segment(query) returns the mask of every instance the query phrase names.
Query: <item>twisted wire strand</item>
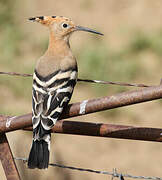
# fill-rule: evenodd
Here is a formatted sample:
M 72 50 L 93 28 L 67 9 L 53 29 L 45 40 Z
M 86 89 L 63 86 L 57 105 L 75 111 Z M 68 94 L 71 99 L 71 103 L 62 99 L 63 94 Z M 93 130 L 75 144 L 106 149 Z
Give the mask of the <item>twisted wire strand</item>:
M 123 86 L 139 87 L 152 87 L 152 85 L 140 84 L 136 83 L 132 83 L 118 82 L 106 81 L 98 80 L 82 79 L 78 78 L 78 81 L 83 82 L 91 83 L 104 84 L 114 85 Z M 32 74 L 26 74 L 14 72 L 0 72 L 0 75 L 6 75 L 15 76 L 28 77 L 32 77 Z
M 101 174 L 109 175 L 113 177 L 111 178 L 115 177 L 119 177 L 118 178 L 122 179 L 122 177 L 134 178 L 135 179 L 140 179 L 155 180 L 162 180 L 162 177 L 158 177 L 144 176 L 137 176 L 128 174 L 118 173 L 115 167 L 112 172 L 108 171 L 102 171 L 96 170 L 85 168 L 80 168 L 71 166 L 67 166 L 53 163 L 50 163 L 49 165 L 54 167 L 58 167 L 61 168 L 74 170 L 78 171 L 87 172 Z M 22 157 L 14 157 L 15 160 L 20 160 L 24 162 L 25 164 L 28 160 L 29 159 Z

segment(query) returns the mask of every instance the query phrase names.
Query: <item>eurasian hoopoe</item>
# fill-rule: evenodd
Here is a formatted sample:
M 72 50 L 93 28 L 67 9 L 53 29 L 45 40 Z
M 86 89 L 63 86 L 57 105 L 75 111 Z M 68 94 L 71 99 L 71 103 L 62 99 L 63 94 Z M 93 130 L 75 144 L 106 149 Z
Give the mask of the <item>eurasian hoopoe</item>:
M 32 147 L 29 155 L 28 164 L 28 168 L 37 168 L 41 169 L 48 168 L 49 159 L 50 143 L 51 136 L 50 131 L 60 116 L 62 112 L 64 107 L 67 105 L 71 98 L 73 91 L 75 85 L 77 80 L 77 64 L 76 60 L 71 51 L 69 43 L 69 38 L 73 31 L 85 31 L 95 33 L 100 35 L 104 35 L 103 34 L 85 27 L 77 26 L 70 19 L 60 16 L 40 16 L 38 17 L 29 18 L 29 20 L 38 22 L 48 27 L 50 32 L 49 45 L 47 50 L 43 56 L 38 60 L 33 76 L 32 101 L 32 112 L 33 134 L 33 138 Z

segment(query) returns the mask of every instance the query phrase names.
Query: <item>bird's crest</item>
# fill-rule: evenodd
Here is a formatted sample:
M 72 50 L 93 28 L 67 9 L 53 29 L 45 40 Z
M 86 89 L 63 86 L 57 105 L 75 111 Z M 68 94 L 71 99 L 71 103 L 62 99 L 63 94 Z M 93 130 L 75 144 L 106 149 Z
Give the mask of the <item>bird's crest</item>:
M 62 28 L 60 32 L 61 36 L 69 35 L 71 32 L 78 31 L 86 31 L 92 33 L 94 33 L 100 35 L 104 35 L 101 33 L 96 31 L 89 28 L 83 27 L 84 26 L 79 26 L 75 25 L 73 21 L 71 19 L 61 16 L 35 16 L 37 17 L 32 17 L 28 19 L 31 21 L 38 22 L 44 25 L 49 26 L 50 26 L 56 22 L 58 24 L 60 24 L 61 22 Z M 59 34 L 58 31 L 57 33 Z
M 29 20 L 34 22 L 38 22 L 44 25 L 48 26 L 52 24 L 54 23 L 52 22 L 60 21 L 64 19 L 65 20 L 69 20 L 69 19 L 62 16 L 35 16 L 37 17 L 33 17 L 29 18 Z

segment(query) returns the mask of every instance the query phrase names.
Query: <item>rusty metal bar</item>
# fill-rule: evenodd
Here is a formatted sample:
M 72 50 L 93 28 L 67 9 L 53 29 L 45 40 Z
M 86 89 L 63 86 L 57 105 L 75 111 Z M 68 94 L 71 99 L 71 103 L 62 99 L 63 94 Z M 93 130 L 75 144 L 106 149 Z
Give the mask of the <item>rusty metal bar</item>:
M 119 107 L 131 105 L 148 101 L 150 101 L 162 98 L 162 85 L 159 86 L 151 87 L 139 89 L 140 90 L 129 91 L 105 97 L 93 99 L 77 103 L 72 104 L 68 106 L 62 115 L 61 119 L 78 116 L 85 114 L 87 114 L 101 111 L 111 109 L 117 108 Z
M 7 180 L 20 180 L 20 177 L 15 163 L 13 157 L 9 144 L 7 139 L 6 134 L 1 134 L 0 141 L 0 159 L 6 176 Z
M 31 126 L 32 124 L 31 118 L 31 114 L 32 113 L 20 116 L 13 116 L 15 117 L 0 115 L 0 133 L 7 132 L 20 129 Z
M 59 133 L 69 134 L 82 135 L 92 136 L 107 137 L 113 138 L 130 139 L 135 140 L 152 141 L 161 142 L 162 140 L 162 129 L 158 128 L 137 127 L 121 125 L 105 124 L 98 123 L 80 122 L 78 122 L 72 121 L 59 120 L 56 124 L 52 130 L 52 132 Z M 28 116 L 19 116 L 17 120 L 15 117 L 16 123 L 17 124 L 19 124 L 19 120 L 21 123 L 25 120 L 29 121 Z M 19 129 L 24 127 L 26 131 L 27 130 L 32 130 L 32 127 L 25 128 L 25 126 L 27 127 L 26 124 L 20 126 Z M 3 117 L 5 122 L 6 121 L 6 117 L 4 115 Z M 18 128 L 18 126 L 12 126 L 12 128 Z M 2 120 L 2 116 L 1 119 Z
M 85 100 L 82 102 L 80 102 L 68 105 L 64 112 L 63 113 L 60 119 L 63 119 L 87 114 L 96 112 L 115 108 L 130 105 L 158 99 L 162 98 L 162 85 L 158 86 L 145 88 L 139 90 L 133 91 L 124 92 L 119 94 L 114 95 L 95 99 L 89 100 Z M 25 115 L 12 117 L 0 116 L 0 133 L 5 132 L 7 132 L 20 129 L 31 126 L 32 124 L 31 117 L 31 113 Z
M 69 121 L 62 120 L 58 121 L 52 130 L 53 133 L 62 133 L 66 134 L 83 135 L 92 136 L 103 137 L 116 138 L 125 139 L 138 140 L 149 141 L 162 142 L 162 129 L 158 128 L 137 127 L 121 125 L 108 124 L 98 123 L 81 122 Z M 24 130 L 32 130 L 32 128 L 27 128 Z

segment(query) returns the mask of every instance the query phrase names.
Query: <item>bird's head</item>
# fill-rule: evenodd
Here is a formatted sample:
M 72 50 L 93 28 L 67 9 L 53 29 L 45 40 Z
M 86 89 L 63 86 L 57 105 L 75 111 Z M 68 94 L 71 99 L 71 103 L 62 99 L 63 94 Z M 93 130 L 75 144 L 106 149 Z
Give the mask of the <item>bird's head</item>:
M 40 16 L 36 17 L 32 17 L 28 19 L 35 22 L 38 22 L 48 27 L 49 27 L 50 31 L 53 32 L 54 35 L 60 38 L 64 38 L 69 37 L 69 36 L 72 32 L 79 31 L 85 31 L 101 35 L 103 35 L 103 34 L 94 30 L 84 27 L 76 25 L 75 24 L 71 19 L 61 16 Z

